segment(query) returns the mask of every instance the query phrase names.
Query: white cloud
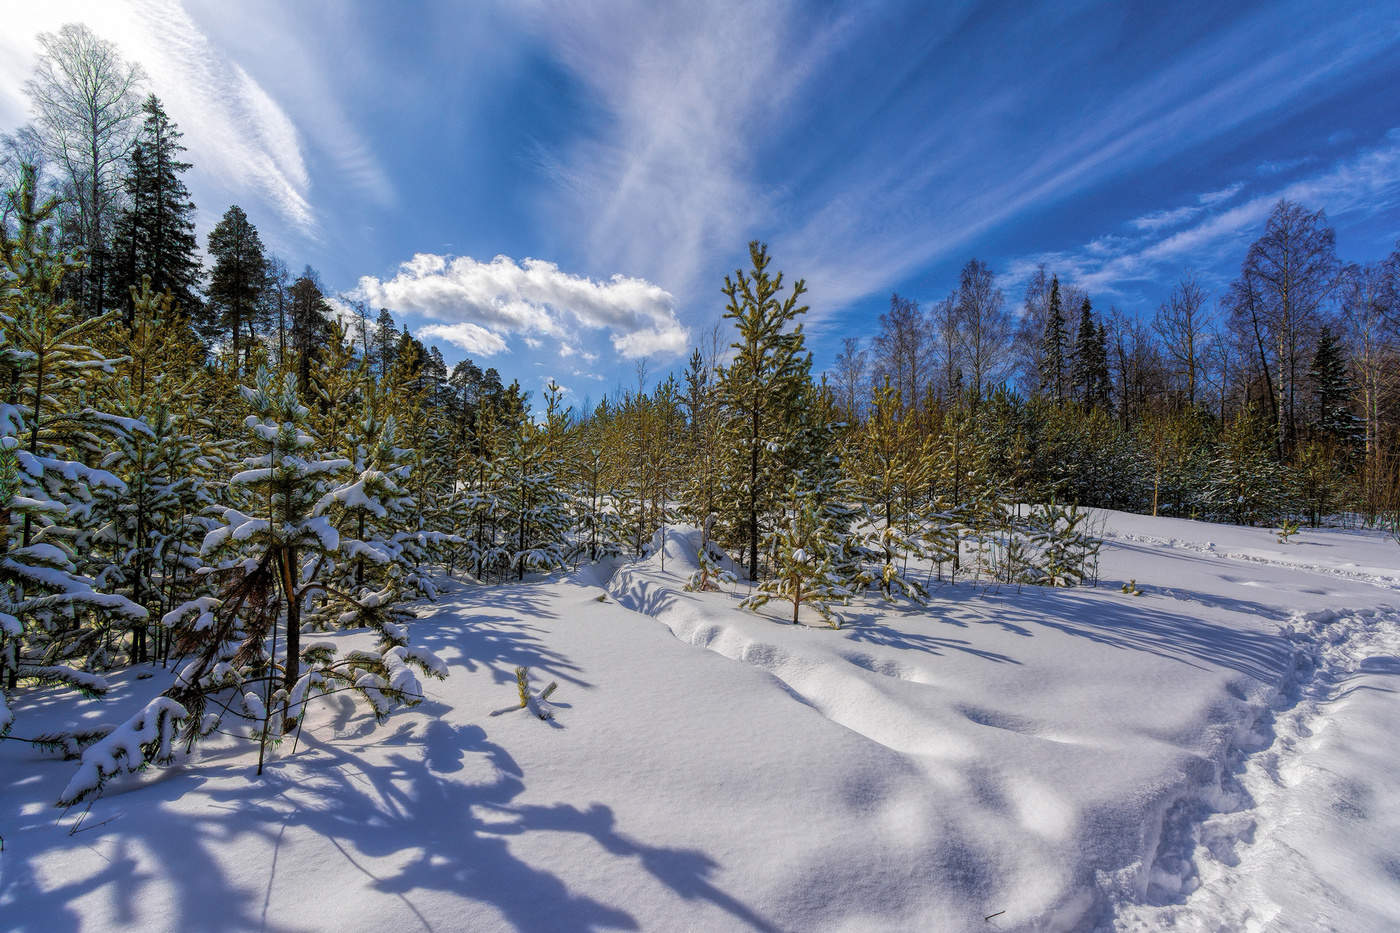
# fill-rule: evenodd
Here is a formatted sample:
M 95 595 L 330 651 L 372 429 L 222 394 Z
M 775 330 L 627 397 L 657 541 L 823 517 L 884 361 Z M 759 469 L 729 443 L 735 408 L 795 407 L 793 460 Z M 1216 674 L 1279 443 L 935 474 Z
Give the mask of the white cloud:
M 1157 211 L 1129 220 L 1130 225 L 1140 230 L 1153 231 L 1181 224 L 1199 214 L 1202 208 L 1198 206 L 1184 206 L 1173 209 Z
M 586 244 L 591 267 L 632 269 L 682 295 L 695 295 L 717 256 L 739 250 L 770 213 L 776 194 L 755 181 L 756 142 L 774 137 L 794 95 L 842 37 L 842 21 L 803 28 L 803 5 L 792 0 L 762 0 L 752 3 L 658 4 L 643 0 L 606 4 L 521 3 L 527 28 L 538 34 L 593 96 L 590 101 L 607 116 L 560 150 L 539 153 L 539 160 L 558 185 L 540 199 L 551 223 L 569 223 L 578 242 Z M 626 341 L 626 347 L 665 346 L 664 338 L 654 336 Z
M 421 327 L 416 335 L 420 338 L 440 339 L 452 344 L 473 355 L 489 357 L 508 350 L 505 340 L 497 334 L 472 322 L 459 322 L 452 324 L 432 324 Z
M 1213 206 L 1232 199 L 1243 190 L 1245 186 L 1243 182 L 1235 182 L 1223 188 L 1203 193 L 1198 196 L 1198 203 L 1205 206 Z
M 326 296 L 323 300 L 331 318 L 341 323 L 349 335 L 358 339 L 361 335 L 362 330 L 366 333 L 374 333 L 377 328 L 376 322 L 368 318 L 362 318 L 358 310 L 340 296 Z
M 421 253 L 401 265 L 396 276 L 385 281 L 369 276 L 361 278 L 358 292 L 373 305 L 475 328 L 450 331 L 455 335 L 498 353 L 506 348 L 504 336 L 518 333 L 527 344 L 545 337 L 572 342 L 578 329 L 607 332 L 616 351 L 626 358 L 683 353 L 690 335 L 677 319 L 674 298 L 668 291 L 643 279 L 616 275 L 604 282 L 566 273 L 550 262 L 528 258 L 518 263 L 505 255 L 484 263 L 471 258 Z M 445 340 L 450 327 L 437 332 Z M 484 334 L 496 338 L 500 345 L 487 340 Z

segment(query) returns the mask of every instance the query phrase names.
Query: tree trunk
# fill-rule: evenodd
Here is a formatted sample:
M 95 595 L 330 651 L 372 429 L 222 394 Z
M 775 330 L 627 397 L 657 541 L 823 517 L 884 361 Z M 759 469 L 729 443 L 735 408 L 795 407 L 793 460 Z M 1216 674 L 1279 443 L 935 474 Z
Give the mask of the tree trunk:
M 749 511 L 748 517 L 750 545 L 749 568 L 750 580 L 756 582 L 758 578 L 758 520 L 757 497 L 758 467 L 759 452 L 758 445 L 761 441 L 759 411 L 755 400 L 752 409 L 751 418 L 752 430 L 750 442 Z
M 299 677 L 300 602 L 295 584 L 296 572 L 296 547 L 284 547 L 280 560 L 283 579 L 283 588 L 287 603 L 286 661 L 284 667 L 284 684 L 289 691 L 294 687 Z

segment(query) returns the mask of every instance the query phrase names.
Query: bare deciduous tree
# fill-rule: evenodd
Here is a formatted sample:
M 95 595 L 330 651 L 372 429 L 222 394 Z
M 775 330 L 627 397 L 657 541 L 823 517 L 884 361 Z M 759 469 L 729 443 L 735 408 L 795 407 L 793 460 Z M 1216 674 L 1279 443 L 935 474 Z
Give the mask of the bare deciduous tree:
M 985 263 L 975 259 L 966 264 L 961 273 L 957 299 L 958 344 L 967 367 L 974 398 L 981 399 L 986 389 L 1003 378 L 1011 327 L 1002 291 L 995 286 L 995 275 Z
M 841 351 L 836 357 L 833 373 L 835 396 L 839 405 L 849 414 L 857 414 L 866 394 L 868 351 L 861 346 L 861 339 L 854 337 L 844 337 Z
M 77 226 L 91 265 L 86 279 L 86 302 L 90 313 L 100 313 L 104 299 L 101 293 L 108 217 L 121 191 L 121 168 L 135 138 L 141 103 L 137 91 L 145 75 L 137 64 L 124 62 L 115 45 L 97 37 L 86 25 L 69 23 L 55 33 L 41 33 L 38 38 L 43 51 L 26 89 L 35 109 L 40 137 L 47 153 L 63 176 L 76 212 Z
M 1022 313 L 1016 327 L 1013 345 L 1016 366 L 1022 377 L 1021 390 L 1027 395 L 1034 395 L 1039 388 L 1044 351 L 1043 339 L 1050 301 L 1052 276 L 1042 262 L 1027 282 Z
M 1276 440 L 1280 454 L 1291 454 L 1297 431 L 1298 386 L 1308 367 L 1308 354 L 1313 345 L 1324 304 L 1333 296 L 1340 275 L 1335 250 L 1335 236 L 1322 211 L 1311 212 L 1295 203 L 1280 199 L 1269 216 L 1264 234 L 1251 245 L 1238 280 L 1232 288 L 1232 325 L 1247 338 L 1253 338 L 1270 392 Z
M 1400 394 L 1400 288 L 1400 247 L 1386 261 L 1364 266 L 1352 266 L 1346 269 L 1342 316 L 1353 351 L 1353 359 L 1361 401 L 1365 448 L 1364 490 L 1369 511 L 1384 507 L 1380 487 L 1383 482 L 1382 454 L 1393 445 L 1394 423 L 1388 423 L 1387 413 Z
M 1178 282 L 1165 302 L 1159 306 L 1154 319 L 1154 327 L 1174 368 L 1174 374 L 1183 379 L 1188 406 L 1195 407 L 1204 367 L 1207 334 L 1210 323 L 1206 309 L 1207 295 L 1193 276 L 1187 275 Z
M 953 402 L 961 392 L 963 383 L 963 362 L 960 348 L 957 293 L 953 291 L 930 311 L 930 326 L 936 341 L 936 352 L 940 383 L 938 390 L 945 401 Z
M 893 293 L 889 312 L 880 316 L 880 330 L 872 342 L 874 360 L 873 375 L 877 382 L 888 378 L 908 405 L 914 404 L 923 397 L 930 366 L 931 341 L 928 323 L 916 302 Z

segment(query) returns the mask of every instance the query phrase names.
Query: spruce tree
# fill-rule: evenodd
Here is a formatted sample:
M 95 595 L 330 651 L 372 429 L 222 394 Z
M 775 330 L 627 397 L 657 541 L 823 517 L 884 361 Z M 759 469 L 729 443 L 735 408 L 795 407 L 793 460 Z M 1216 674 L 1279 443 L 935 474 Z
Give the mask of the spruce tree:
M 1082 302 L 1079 326 L 1071 366 L 1075 397 L 1086 407 L 1096 407 L 1099 400 L 1095 398 L 1098 387 L 1099 368 L 1097 330 L 1092 312 L 1091 300 L 1086 296 Z
M 1041 340 L 1040 375 L 1039 385 L 1041 394 L 1059 402 L 1064 400 L 1066 341 L 1066 324 L 1061 303 L 1061 292 L 1057 275 L 1052 280 L 1044 331 Z
M 1350 375 L 1344 349 L 1329 327 L 1324 326 L 1321 330 L 1315 354 L 1308 375 L 1312 388 L 1314 403 L 1314 430 L 1325 440 L 1352 451 L 1364 437 L 1364 428 L 1360 419 L 1351 409 L 1351 401 L 1355 393 L 1355 387 Z
M 180 142 L 182 134 L 164 111 L 158 97 L 149 94 L 142 106 L 144 121 L 128 160 L 124 185 L 128 201 L 117 217 L 112 267 L 118 278 L 107 292 L 113 295 L 129 295 L 130 288 L 138 288 L 144 276 L 150 278 L 155 293 L 170 292 L 179 311 L 187 315 L 195 314 L 199 306 L 198 288 L 202 274 L 193 219 L 195 208 L 181 175 L 192 166 L 179 157 L 186 149 Z M 126 325 L 132 327 L 135 308 L 131 298 L 124 300 Z

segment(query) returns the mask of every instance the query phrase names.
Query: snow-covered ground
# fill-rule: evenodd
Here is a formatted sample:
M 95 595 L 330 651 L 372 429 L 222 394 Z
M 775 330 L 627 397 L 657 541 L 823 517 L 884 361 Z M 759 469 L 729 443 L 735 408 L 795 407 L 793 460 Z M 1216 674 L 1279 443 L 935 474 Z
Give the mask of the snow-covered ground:
M 278 748 L 264 777 L 253 777 L 256 749 L 232 742 L 209 747 L 195 762 L 116 784 L 86 813 L 51 806 L 75 767 L 14 742 L 0 742 L 0 927 L 48 931 L 77 928 L 208 929 L 779 929 L 784 930 L 1379 929 L 1400 927 L 1400 756 L 1392 731 L 1400 716 L 1400 546 L 1378 534 L 1306 530 L 1282 545 L 1271 532 L 1104 512 L 1107 543 L 1097 589 L 988 589 L 966 582 L 938 587 L 927 610 L 869 600 L 846 609 L 844 628 L 796 626 L 736 608 L 743 593 L 683 593 L 694 560 L 695 532 L 669 533 L 664 552 L 605 573 L 505 587 L 460 587 L 426 610 L 413 635 L 451 663 L 452 677 L 428 684 L 429 701 L 381 726 L 332 699 L 315 706 L 297 750 Z M 83 722 L 114 722 L 165 684 L 136 670 L 119 675 L 108 700 L 75 702 L 46 693 L 19 698 L 17 735 Z M 515 666 L 527 665 L 535 689 L 557 680 L 552 722 L 515 709 Z M 1119 591 L 1132 577 L 1144 595 Z

